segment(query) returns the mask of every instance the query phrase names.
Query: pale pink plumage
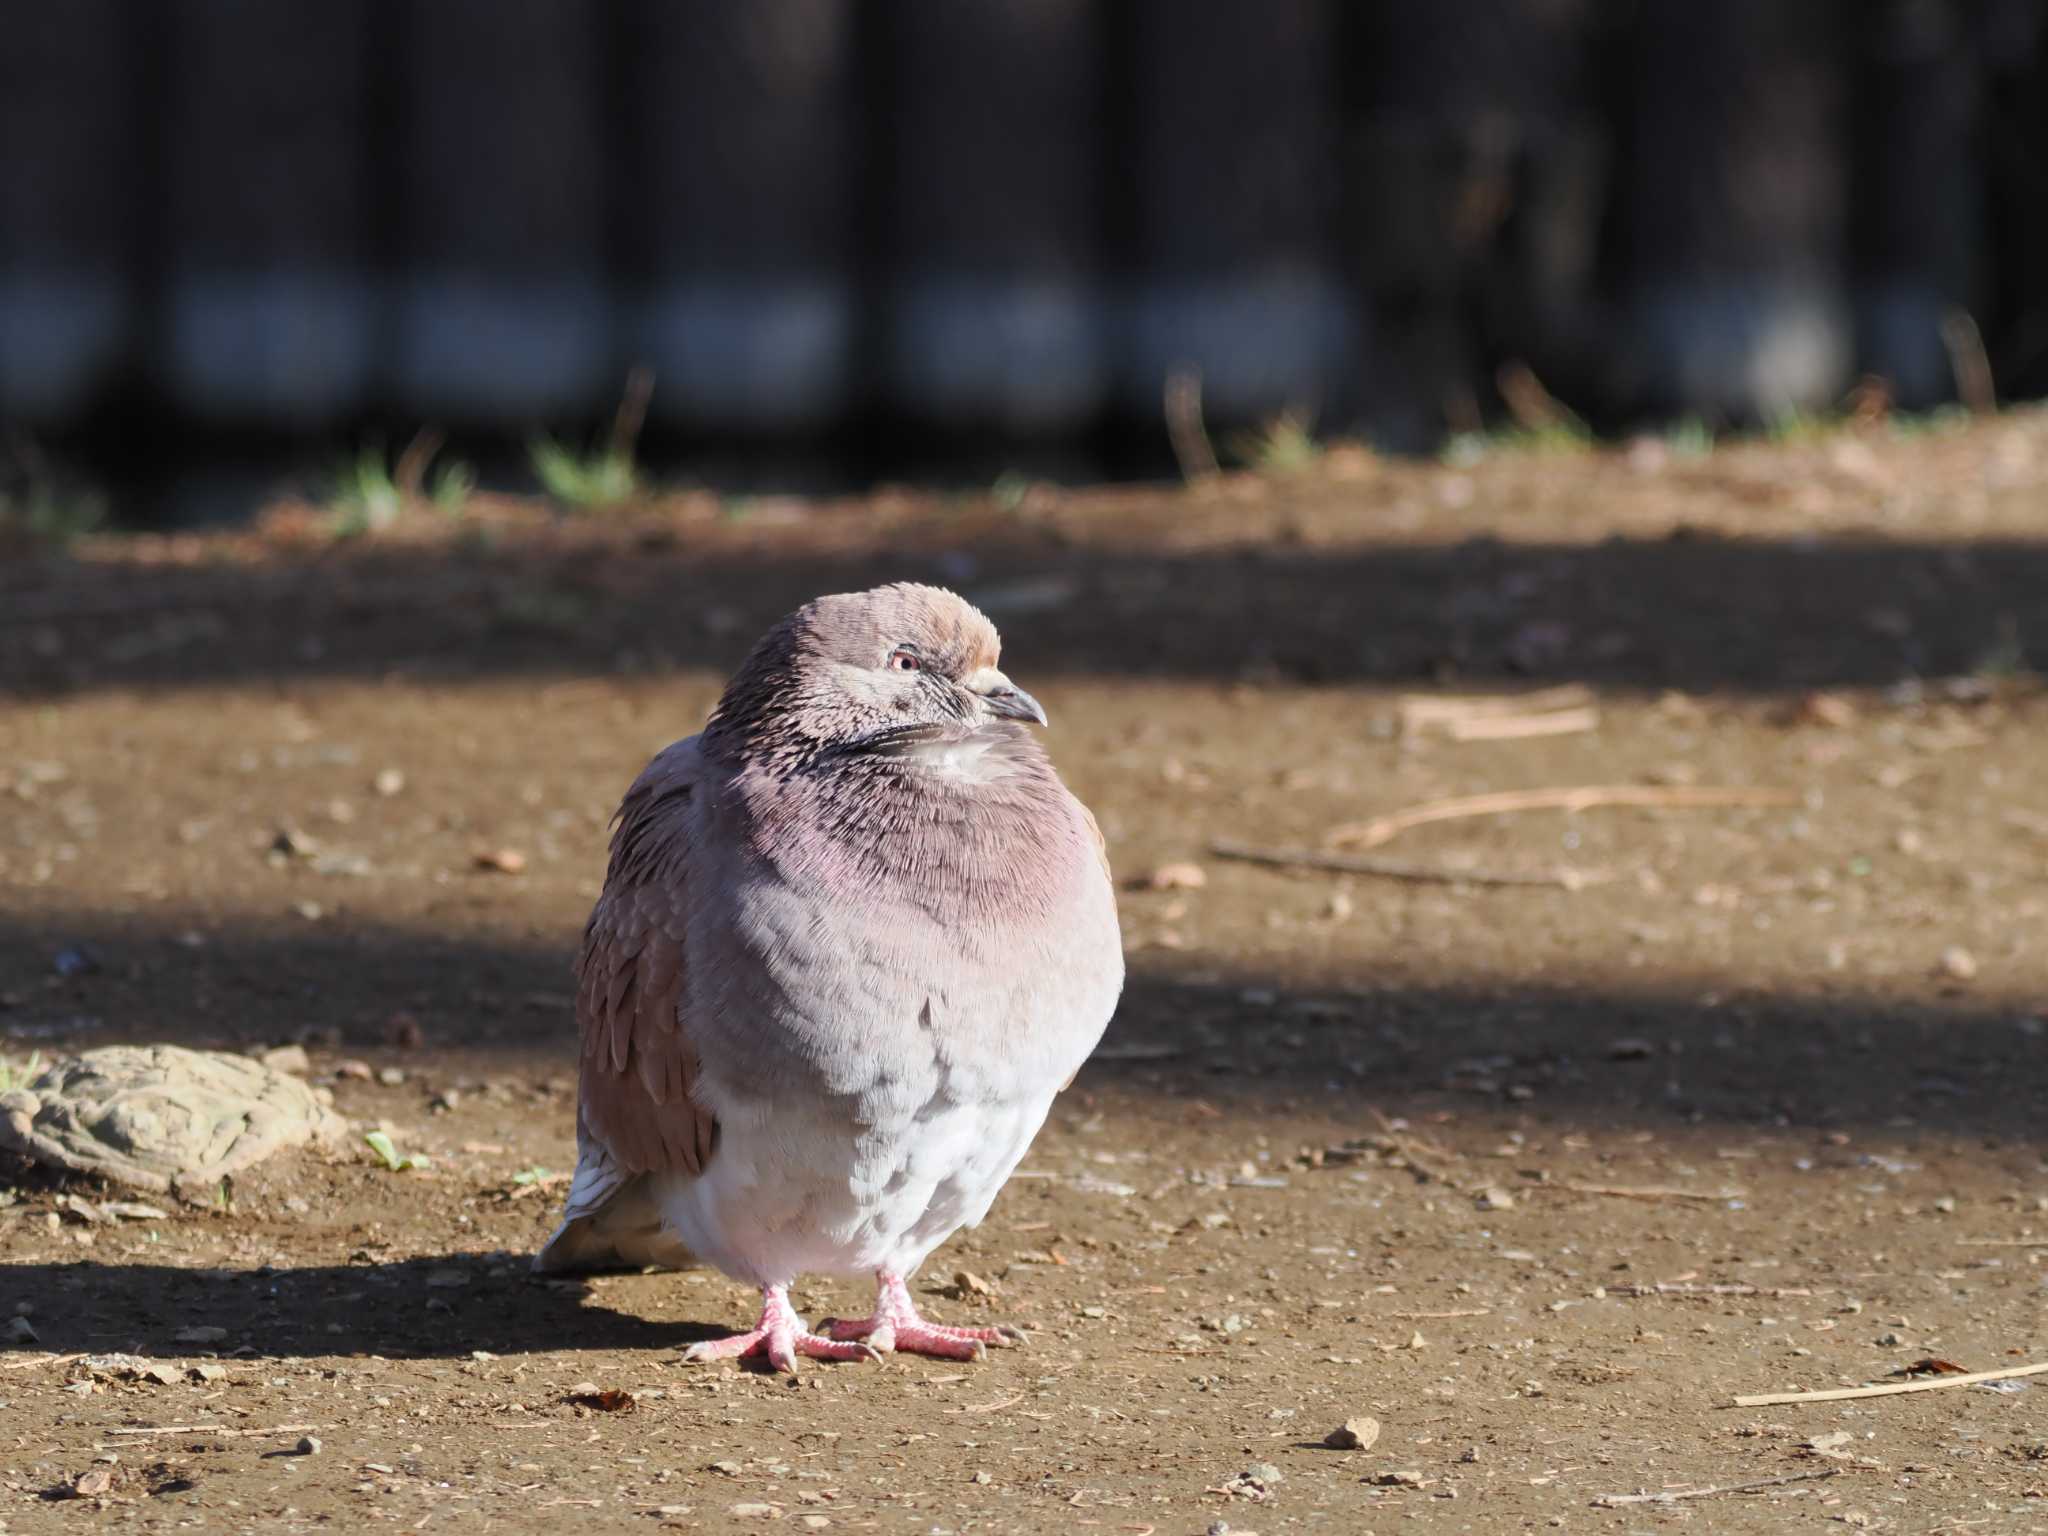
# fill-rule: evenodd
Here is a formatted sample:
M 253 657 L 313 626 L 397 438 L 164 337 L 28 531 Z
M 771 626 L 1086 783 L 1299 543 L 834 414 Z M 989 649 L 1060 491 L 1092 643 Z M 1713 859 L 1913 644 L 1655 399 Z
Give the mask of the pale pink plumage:
M 770 631 L 733 679 L 706 731 L 660 753 L 628 791 L 613 839 L 610 868 L 579 956 L 580 1160 L 562 1225 L 537 1261 L 544 1270 L 705 1261 L 763 1288 L 762 1327 L 697 1355 L 749 1352 L 789 1369 L 800 1354 L 843 1359 L 866 1351 L 811 1334 L 788 1308 L 784 1288 L 804 1270 L 871 1271 L 880 1285 L 875 1318 L 836 1326 L 837 1338 L 959 1356 L 1003 1340 L 1000 1330 L 943 1330 L 918 1319 L 903 1282 L 950 1232 L 979 1220 L 1107 1022 L 1123 978 L 1114 902 L 1098 830 L 1019 721 L 1044 716 L 996 667 L 998 639 L 985 618 L 951 593 L 905 585 L 817 600 Z

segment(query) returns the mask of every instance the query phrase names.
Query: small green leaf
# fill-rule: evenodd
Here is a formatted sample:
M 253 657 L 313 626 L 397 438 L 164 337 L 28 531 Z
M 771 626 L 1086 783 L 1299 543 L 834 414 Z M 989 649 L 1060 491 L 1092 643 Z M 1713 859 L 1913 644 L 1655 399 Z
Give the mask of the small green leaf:
M 364 1134 L 364 1141 L 380 1158 L 388 1170 L 398 1172 L 413 1169 L 423 1170 L 431 1167 L 430 1159 L 421 1154 L 400 1155 L 389 1135 L 381 1130 L 374 1130 Z

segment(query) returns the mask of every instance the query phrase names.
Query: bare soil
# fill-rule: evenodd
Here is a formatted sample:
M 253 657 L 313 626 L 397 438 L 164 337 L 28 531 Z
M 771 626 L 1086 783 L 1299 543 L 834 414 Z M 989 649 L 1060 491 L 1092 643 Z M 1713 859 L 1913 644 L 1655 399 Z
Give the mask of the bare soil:
M 94 1223 L 25 1169 L 0 1215 L 0 1314 L 25 1319 L 0 1353 L 0 1522 L 6 1530 L 523 1530 L 1252 1531 L 2032 1530 L 2048 1524 L 2048 1381 L 1742 1410 L 1734 1395 L 1886 1380 L 1929 1358 L 1977 1371 L 2048 1359 L 2047 697 L 2031 672 L 2048 643 L 2048 418 L 2019 414 L 1940 436 L 1867 430 L 1712 453 L 1503 454 L 1462 470 L 1334 453 L 1311 471 L 1196 488 L 810 504 L 677 497 L 628 518 L 561 520 L 511 502 L 338 543 L 301 507 L 240 533 L 117 539 L 0 566 L 0 1021 L 8 1060 L 123 1040 L 306 1049 L 341 1111 L 432 1165 L 394 1174 L 367 1150 L 271 1163 L 201 1209 Z M 568 953 L 601 874 L 606 818 L 646 755 L 693 728 L 758 630 L 807 595 L 902 576 L 942 580 L 984 600 L 1006 632 L 1006 666 L 1049 705 L 1054 755 L 1110 835 L 1133 973 L 1112 1029 L 984 1226 L 948 1245 L 919 1282 L 933 1316 L 1019 1322 L 1033 1342 L 969 1367 L 917 1359 L 808 1370 L 798 1382 L 679 1363 L 688 1343 L 750 1320 L 751 1297 L 714 1273 L 541 1284 L 527 1273 L 573 1155 Z M 1774 806 L 1537 811 L 1418 825 L 1368 853 L 1468 879 L 1418 880 L 1266 868 L 1214 856 L 1216 838 L 1313 849 L 1331 828 L 1448 795 L 1577 784 L 1783 790 Z M 1586 688 L 1590 729 L 1490 741 L 1418 729 L 1410 698 Z M 865 1310 L 866 1287 L 821 1279 L 798 1292 L 808 1316 Z M 1326 1449 L 1328 1431 L 1367 1415 L 1382 1427 L 1369 1449 Z M 173 1364 L 168 1384 L 94 1360 L 120 1351 Z M 1140 888 L 1178 862 L 1204 882 Z

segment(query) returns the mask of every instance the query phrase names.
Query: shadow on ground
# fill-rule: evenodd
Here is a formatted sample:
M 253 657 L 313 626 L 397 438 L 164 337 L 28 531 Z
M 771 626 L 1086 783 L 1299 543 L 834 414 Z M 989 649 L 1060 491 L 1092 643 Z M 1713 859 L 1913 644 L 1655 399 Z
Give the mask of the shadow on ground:
M 1644 987 L 1599 984 L 1371 985 L 1363 959 L 1356 975 L 1178 974 L 1168 961 L 1135 970 L 1099 1055 L 1082 1073 L 1077 1087 L 1141 1118 L 1285 1114 L 1364 1123 L 1366 1103 L 1393 1115 L 1490 1108 L 1541 1123 L 1670 1129 L 1698 1123 L 1866 1131 L 1914 1127 L 2033 1142 L 2048 1128 L 2048 1066 L 2037 999 L 1971 995 L 1951 1001 L 1897 1001 L 1872 990 L 1803 998 L 1727 991 L 1706 979 L 1668 978 Z M 494 1077 L 530 1080 L 560 1098 L 571 1091 L 575 1059 L 565 948 L 448 939 L 389 929 L 230 929 L 195 951 L 165 929 L 133 922 L 99 927 L 68 918 L 60 932 L 0 926 L 0 1037 L 12 1053 L 146 1040 L 240 1050 L 300 1038 L 329 1049 L 403 1063 L 427 1086 Z M 67 979 L 50 968 L 59 944 L 92 955 L 99 969 Z M 388 1023 L 399 1012 L 421 1024 L 425 1049 L 395 1049 Z
M 315 557 L 248 565 L 19 567 L 0 588 L 0 684 L 45 697 L 95 687 L 366 676 L 477 677 L 733 667 L 762 628 L 812 595 L 902 578 L 943 582 L 987 603 L 1020 676 L 1095 675 L 1342 682 L 1435 679 L 1583 680 L 1615 686 L 1764 692 L 1861 685 L 2010 668 L 2048 640 L 2048 544 L 2025 541 L 1773 541 L 1698 535 L 1584 545 L 1498 542 L 1322 548 L 1270 544 L 1185 554 L 1068 548 L 1045 536 L 962 527 L 835 553 L 694 549 L 674 534 L 640 545 L 337 547 Z
M 499 1356 L 561 1351 L 681 1350 L 697 1340 L 723 1337 L 730 1326 L 649 1320 L 599 1304 L 575 1285 L 551 1284 L 530 1274 L 530 1254 L 460 1252 L 393 1261 L 364 1254 L 359 1262 L 339 1265 L 202 1269 L 164 1264 L 99 1261 L 15 1264 L 0 1269 L 13 1296 L 31 1302 L 41 1318 L 60 1321 L 66 1347 L 97 1353 L 134 1352 L 173 1354 L 195 1347 L 176 1335 L 194 1328 L 224 1327 L 245 1347 L 264 1358 L 355 1356 L 466 1358 L 478 1350 Z

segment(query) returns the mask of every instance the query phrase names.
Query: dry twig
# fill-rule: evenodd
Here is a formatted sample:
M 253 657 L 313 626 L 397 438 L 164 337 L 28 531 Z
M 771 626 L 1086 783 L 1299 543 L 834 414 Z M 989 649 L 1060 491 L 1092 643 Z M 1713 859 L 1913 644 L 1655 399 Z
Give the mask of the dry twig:
M 1574 732 L 1596 728 L 1599 717 L 1591 690 L 1577 683 L 1519 694 L 1472 696 L 1408 695 L 1398 701 L 1401 735 L 1408 738 L 1439 728 L 1455 741 L 1496 740 Z
M 1674 809 L 1741 806 L 1762 807 L 1792 804 L 1797 798 L 1788 791 L 1767 788 L 1627 785 L 1592 785 L 1508 791 L 1438 799 L 1361 822 L 1340 825 L 1324 835 L 1325 846 L 1375 847 L 1416 826 L 1447 820 L 1534 810 L 1561 810 L 1574 813 L 1597 807 L 1628 807 Z
M 1210 852 L 1217 857 L 1281 868 L 1302 868 L 1419 883 L 1520 887 L 1546 887 L 1574 891 L 1613 878 L 1608 872 L 1562 867 L 1549 871 L 1509 871 L 1475 868 L 1465 869 L 1296 848 L 1259 846 L 1220 838 L 1210 843 Z
M 1959 400 L 1974 414 L 1983 415 L 1996 411 L 1996 398 L 1993 373 L 1978 326 L 1967 310 L 1955 306 L 1945 313 L 1940 324 L 1940 337 L 1949 355 Z
M 1668 1297 L 1701 1299 L 1731 1297 L 1767 1297 L 1773 1299 L 1792 1297 L 1810 1297 L 1815 1293 L 1809 1288 L 1762 1288 L 1745 1284 L 1698 1284 L 1670 1282 L 1662 1282 L 1650 1285 L 1622 1285 L 1605 1287 L 1610 1297 Z
M 1390 1320 L 1435 1320 L 1465 1318 L 1491 1315 L 1492 1309 L 1488 1308 L 1456 1309 L 1428 1311 L 1396 1311 L 1385 1314 Z
M 1526 714 L 1477 717 L 1451 722 L 1447 729 L 1451 739 L 1458 742 L 1503 741 L 1589 732 L 1598 728 L 1600 717 L 1597 708 L 1582 708 Z
M 1717 1202 L 1744 1197 L 1745 1190 L 1702 1191 L 1670 1187 L 1625 1187 L 1573 1182 L 1559 1182 L 1536 1187 L 1561 1190 L 1585 1195 L 1632 1199 L 1654 1202 L 1663 1201 L 1686 1201 Z
M 244 1429 L 227 1427 L 217 1424 L 190 1424 L 159 1426 L 110 1426 L 105 1433 L 145 1437 L 175 1434 L 202 1433 L 225 1437 L 256 1438 L 288 1434 L 304 1434 L 321 1430 L 327 1426 L 308 1423 L 304 1424 L 288 1424 L 260 1429 Z
M 1665 1504 L 1726 1494 L 1743 1493 L 1796 1483 L 1823 1480 L 1838 1475 L 1839 1469 L 1832 1468 L 1821 1471 L 1787 1475 L 1736 1485 L 1726 1485 L 1688 1490 L 1654 1493 L 1603 1495 L 1591 1501 L 1595 1507 L 1615 1507 L 1649 1504 Z
M 1961 1387 L 1983 1382 L 2028 1376 L 2048 1372 L 2048 1361 L 1990 1371 L 1941 1376 L 1935 1378 L 1829 1390 L 1736 1396 L 1732 1403 L 1739 1407 L 1757 1407 L 1846 1400 Z
M 2005 1248 L 2048 1248 L 2048 1237 L 2027 1239 L 1996 1240 L 1988 1239 L 1959 1239 L 1959 1245 L 1966 1246 Z
M 1164 412 L 1171 446 L 1184 479 L 1191 484 L 1214 478 L 1219 474 L 1219 465 L 1203 420 L 1200 369 L 1190 366 L 1173 369 L 1166 378 L 1164 389 Z
M 42 1355 L 31 1358 L 0 1363 L 0 1369 L 8 1371 L 66 1364 L 86 1357 L 84 1351 L 66 1354 Z

